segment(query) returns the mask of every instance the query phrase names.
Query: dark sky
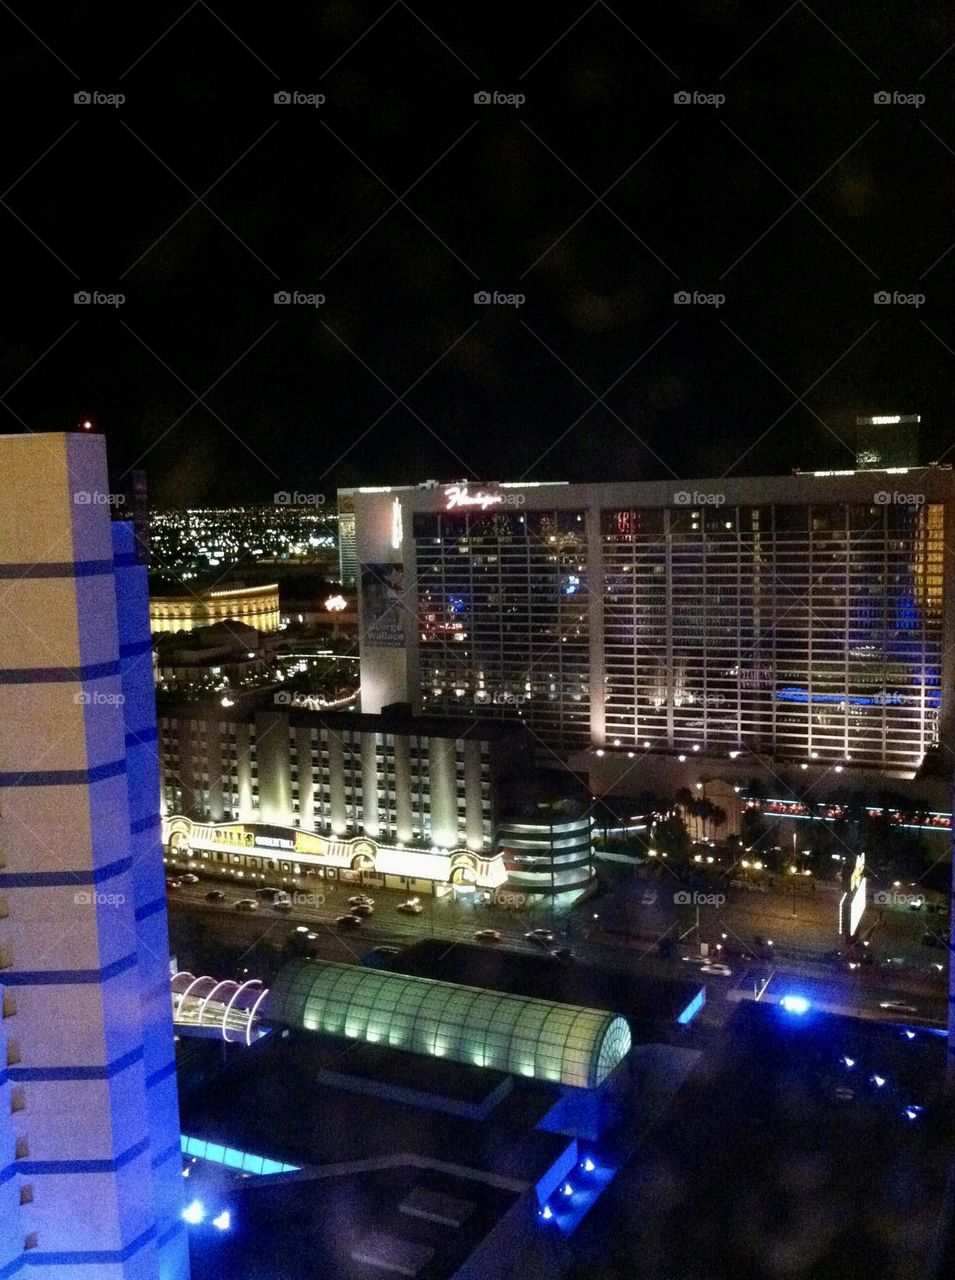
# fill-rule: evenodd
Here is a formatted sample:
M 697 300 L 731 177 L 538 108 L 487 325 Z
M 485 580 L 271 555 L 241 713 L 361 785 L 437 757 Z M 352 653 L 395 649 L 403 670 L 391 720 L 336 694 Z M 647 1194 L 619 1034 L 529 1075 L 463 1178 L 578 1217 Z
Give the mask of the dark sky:
M 921 412 L 923 461 L 953 447 L 951 392 L 955 345 L 947 309 L 952 290 L 955 133 L 950 109 L 955 15 L 942 0 L 814 4 L 706 2 L 649 5 L 376 3 L 59 3 L 17 0 L 0 10 L 5 126 L 0 228 L 5 279 L 0 374 L 5 431 L 60 429 L 91 415 L 106 433 L 115 470 L 144 465 L 157 505 L 270 498 L 276 490 L 331 493 L 336 484 L 403 482 L 432 477 L 605 479 L 749 473 L 850 463 L 851 424 L 857 412 Z M 123 306 L 73 304 L 78 290 L 125 294 Z M 524 305 L 474 305 L 480 289 L 525 296 Z M 322 306 L 274 304 L 278 290 L 325 295 Z M 281 90 L 326 95 L 320 107 L 273 102 Z M 123 105 L 73 103 L 77 91 L 126 94 Z M 474 103 L 480 90 L 526 96 L 522 106 Z M 724 296 L 724 303 L 674 304 L 678 290 Z M 722 105 L 673 102 L 679 92 L 725 95 Z M 877 291 L 924 296 L 924 303 L 874 304 Z M 924 95 L 924 104 L 873 101 L 878 92 Z

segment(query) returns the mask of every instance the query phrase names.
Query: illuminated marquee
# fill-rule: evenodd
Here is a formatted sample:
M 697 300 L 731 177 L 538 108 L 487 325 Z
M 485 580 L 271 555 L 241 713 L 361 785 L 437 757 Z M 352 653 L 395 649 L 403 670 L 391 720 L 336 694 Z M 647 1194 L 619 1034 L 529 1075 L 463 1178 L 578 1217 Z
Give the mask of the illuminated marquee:
M 447 883 L 467 884 L 484 889 L 497 889 L 507 878 L 502 855 L 485 856 L 463 848 L 431 851 L 383 845 L 366 837 L 338 839 L 313 832 L 268 824 L 248 823 L 203 824 L 180 816 L 163 818 L 163 842 L 172 851 L 198 850 L 278 857 L 285 856 L 307 866 L 324 866 Z
M 451 511 L 459 508 L 478 507 L 484 510 L 492 506 L 501 504 L 504 500 L 503 495 L 480 490 L 472 494 L 466 485 L 454 485 L 445 488 L 446 510 Z

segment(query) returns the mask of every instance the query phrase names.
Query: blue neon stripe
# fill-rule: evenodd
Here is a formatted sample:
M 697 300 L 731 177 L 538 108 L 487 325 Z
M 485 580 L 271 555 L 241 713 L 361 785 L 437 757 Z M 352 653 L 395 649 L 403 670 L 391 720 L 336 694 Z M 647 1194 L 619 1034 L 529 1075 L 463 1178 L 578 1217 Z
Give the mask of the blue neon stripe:
M 683 1025 L 687 1025 L 699 1011 L 703 1007 L 705 1000 L 705 990 L 701 989 L 691 1002 L 681 1013 L 677 1019 L 678 1024 Z
M 108 1064 L 87 1066 L 28 1068 L 14 1067 L 10 1069 L 11 1080 L 28 1082 L 109 1080 L 143 1059 L 144 1049 L 142 1045 Z
M 148 1136 L 112 1159 L 60 1161 L 16 1161 L 17 1171 L 32 1175 L 49 1175 L 78 1173 L 82 1174 L 95 1173 L 114 1173 L 143 1154 L 149 1149 L 149 1140 Z
M 152 1168 L 157 1168 L 175 1156 L 181 1158 L 182 1152 L 180 1142 L 176 1142 L 158 1155 L 151 1158 L 151 1164 Z
M 26 1255 L 23 1257 L 15 1259 L 0 1269 L 0 1280 L 7 1280 L 18 1273 L 24 1264 Z M 0 1173 L 0 1182 L 3 1182 L 3 1177 Z
M 130 823 L 130 834 L 137 835 L 149 830 L 155 825 L 161 824 L 161 815 L 157 812 Z
M 154 726 L 141 729 L 128 732 L 125 737 L 125 745 L 127 749 L 134 747 L 138 745 L 158 741 L 158 729 Z
M 152 650 L 152 642 L 151 637 L 140 641 L 126 643 L 120 645 L 119 650 L 120 659 L 124 659 L 137 656 Z
M 126 770 L 126 762 L 124 758 L 82 770 L 62 770 L 31 772 L 8 772 L 0 773 L 0 787 L 18 787 L 76 785 L 88 785 L 125 774 Z
M 136 909 L 134 916 L 135 920 L 139 922 L 165 909 L 166 903 L 165 896 L 162 896 L 143 906 Z
M 142 563 L 134 552 L 124 552 L 114 555 L 112 562 L 114 566 L 122 568 L 128 568 L 142 566 Z
M 55 562 L 18 563 L 0 563 L 0 579 L 39 578 L 49 579 L 78 578 L 108 574 L 113 574 L 113 560 L 98 560 Z
M 120 1263 L 127 1261 L 144 1247 L 155 1239 L 157 1232 L 155 1222 L 148 1229 L 122 1249 L 113 1251 L 101 1250 L 84 1252 L 80 1251 L 39 1253 L 35 1250 L 26 1255 L 27 1266 L 86 1265 Z
M 18 888 L 96 885 L 129 871 L 132 865 L 132 858 L 126 858 L 96 869 L 79 869 L 71 871 L 16 873 L 0 873 L 0 887 Z
M 107 981 L 136 966 L 138 957 L 135 952 L 101 969 L 49 971 L 8 971 L 4 973 L 3 985 L 66 985 L 95 984 Z
M 0 669 L 0 684 L 11 684 L 62 683 L 83 682 L 120 675 L 121 671 L 118 659 L 75 667 L 23 668 Z
M 145 1084 L 147 1091 L 176 1072 L 176 1063 L 174 1058 L 164 1066 L 146 1078 Z
M 185 1232 L 186 1228 L 184 1223 L 177 1218 L 164 1232 L 157 1237 L 157 1249 L 161 1249 L 167 1244 L 176 1236 Z

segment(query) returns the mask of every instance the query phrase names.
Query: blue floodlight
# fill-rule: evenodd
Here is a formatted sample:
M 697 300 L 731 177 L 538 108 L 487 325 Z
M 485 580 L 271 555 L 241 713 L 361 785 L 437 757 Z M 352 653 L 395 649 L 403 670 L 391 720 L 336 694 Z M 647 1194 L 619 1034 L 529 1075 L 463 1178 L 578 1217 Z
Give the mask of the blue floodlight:
M 903 1113 L 909 1121 L 914 1121 L 924 1109 L 921 1105 L 913 1104 L 905 1108 Z
M 193 1200 L 182 1212 L 182 1219 L 191 1225 L 196 1225 L 202 1222 L 206 1216 L 206 1211 L 204 1205 L 198 1200 Z
M 802 996 L 789 994 L 782 997 L 780 1003 L 785 1011 L 791 1014 L 800 1016 L 805 1014 L 809 1010 L 810 1006 L 809 1000 Z
M 851 1069 L 855 1064 L 855 1059 L 848 1056 L 844 1056 L 840 1059 L 847 1068 Z
M 587 1157 L 582 1163 L 582 1167 L 584 1171 L 589 1173 L 594 1171 L 595 1165 L 591 1158 Z
M 541 1217 L 545 1220 L 550 1220 L 553 1216 L 550 1206 L 545 1204 L 545 1205 L 541 1212 Z
M 871 1082 L 881 1089 L 886 1083 L 886 1079 L 878 1074 L 876 1073 L 871 1076 Z
M 227 1209 L 222 1211 L 219 1215 L 212 1220 L 212 1225 L 221 1231 L 228 1231 L 231 1227 L 231 1212 Z
M 562 1187 L 562 1192 L 565 1197 L 570 1197 L 573 1193 L 573 1187 L 569 1182 L 565 1182 Z

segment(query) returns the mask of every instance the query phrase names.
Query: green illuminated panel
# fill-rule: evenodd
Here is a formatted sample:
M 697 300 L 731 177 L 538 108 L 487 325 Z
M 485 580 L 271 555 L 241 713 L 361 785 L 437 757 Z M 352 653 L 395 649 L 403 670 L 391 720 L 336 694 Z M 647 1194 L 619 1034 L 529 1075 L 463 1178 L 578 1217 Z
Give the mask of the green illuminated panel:
M 266 999 L 263 1016 L 268 1020 L 499 1070 L 530 1078 L 585 1088 L 598 1087 L 630 1051 L 631 1039 L 626 1021 L 620 1016 L 584 1008 L 351 965 L 299 960 L 284 966 Z

